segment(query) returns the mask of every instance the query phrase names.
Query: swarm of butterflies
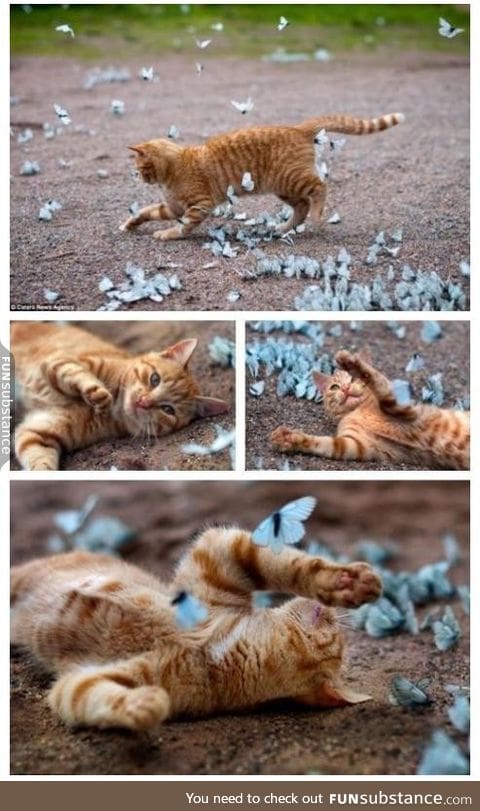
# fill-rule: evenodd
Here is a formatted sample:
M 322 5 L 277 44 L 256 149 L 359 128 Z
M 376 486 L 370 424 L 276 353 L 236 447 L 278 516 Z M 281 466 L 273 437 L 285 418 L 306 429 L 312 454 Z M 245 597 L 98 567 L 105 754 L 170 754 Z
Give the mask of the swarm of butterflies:
M 335 367 L 334 355 L 323 350 L 327 336 L 339 338 L 346 331 L 357 333 L 361 327 L 357 322 L 346 322 L 329 326 L 327 322 L 285 321 L 260 321 L 249 323 L 250 330 L 265 336 L 247 342 L 245 352 L 247 370 L 254 380 L 249 389 L 250 395 L 259 398 L 265 393 L 265 378 L 276 376 L 276 392 L 279 397 L 293 395 L 298 399 L 321 401 L 321 397 L 312 377 L 313 370 L 332 375 Z M 444 404 L 446 396 L 444 390 L 441 372 L 427 375 L 425 360 L 420 352 L 415 352 L 404 367 L 407 374 L 422 373 L 422 383 L 419 400 L 440 407 Z M 414 400 L 410 380 L 394 379 L 391 384 L 398 403 L 405 406 Z M 425 321 L 421 329 L 421 340 L 428 344 L 439 340 L 444 333 L 442 327 L 436 321 Z M 387 322 L 386 329 L 394 333 L 400 341 L 405 337 L 407 328 L 405 324 L 399 325 L 395 322 Z M 452 405 L 459 410 L 469 410 L 469 396 L 458 400 Z M 309 338 L 308 342 L 295 341 L 295 335 L 303 335 Z M 283 332 L 287 337 L 278 335 Z
M 125 271 L 126 279 L 116 285 L 108 276 L 104 275 L 98 285 L 99 291 L 105 294 L 107 301 L 97 308 L 101 311 L 113 311 L 121 308 L 122 304 L 148 300 L 159 303 L 174 292 L 182 289 L 182 283 L 177 274 L 172 274 L 168 277 L 159 272 L 149 277 L 144 269 L 128 261 Z

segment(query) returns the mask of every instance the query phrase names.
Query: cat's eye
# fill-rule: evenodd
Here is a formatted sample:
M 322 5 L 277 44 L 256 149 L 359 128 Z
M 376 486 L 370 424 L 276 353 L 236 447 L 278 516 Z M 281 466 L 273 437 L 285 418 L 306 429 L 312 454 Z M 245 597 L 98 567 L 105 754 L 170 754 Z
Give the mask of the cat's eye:
M 162 404 L 161 406 L 160 404 L 160 409 L 166 413 L 172 416 L 175 416 L 175 410 L 171 405 L 167 404 Z
M 156 387 L 160 384 L 161 380 L 160 376 L 157 372 L 153 372 L 150 378 L 150 384 L 152 388 Z
M 340 385 L 338 384 L 333 384 L 330 386 L 330 390 L 338 390 L 340 389 Z

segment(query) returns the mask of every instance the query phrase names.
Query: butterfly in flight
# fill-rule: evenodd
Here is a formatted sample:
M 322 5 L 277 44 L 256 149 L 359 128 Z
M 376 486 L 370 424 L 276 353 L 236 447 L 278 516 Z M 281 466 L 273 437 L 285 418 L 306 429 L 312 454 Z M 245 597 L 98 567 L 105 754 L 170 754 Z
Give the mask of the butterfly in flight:
M 289 21 L 283 16 L 281 16 L 278 25 L 277 24 L 278 31 L 282 31 L 289 25 Z
M 244 102 L 239 102 L 232 100 L 231 103 L 241 114 L 245 114 L 253 109 L 254 103 L 250 97 Z
M 439 17 L 439 26 L 438 33 L 442 36 L 446 38 L 453 38 L 461 33 L 463 33 L 464 29 L 453 27 L 446 19 Z
M 305 529 L 302 523 L 311 515 L 318 501 L 313 497 L 307 496 L 288 503 L 262 521 L 253 532 L 252 539 L 258 546 L 269 546 L 275 554 L 281 553 L 284 544 L 296 544 L 305 536 Z

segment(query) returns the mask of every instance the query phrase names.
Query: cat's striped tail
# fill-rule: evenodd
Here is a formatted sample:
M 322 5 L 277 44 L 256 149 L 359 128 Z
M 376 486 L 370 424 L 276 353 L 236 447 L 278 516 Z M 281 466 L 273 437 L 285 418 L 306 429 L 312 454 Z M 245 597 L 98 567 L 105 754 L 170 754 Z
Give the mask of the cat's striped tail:
M 391 113 L 376 118 L 364 119 L 338 114 L 332 114 L 310 119 L 295 127 L 313 138 L 322 129 L 332 132 L 359 135 L 369 134 L 381 131 L 401 123 L 405 120 L 405 116 L 401 113 Z

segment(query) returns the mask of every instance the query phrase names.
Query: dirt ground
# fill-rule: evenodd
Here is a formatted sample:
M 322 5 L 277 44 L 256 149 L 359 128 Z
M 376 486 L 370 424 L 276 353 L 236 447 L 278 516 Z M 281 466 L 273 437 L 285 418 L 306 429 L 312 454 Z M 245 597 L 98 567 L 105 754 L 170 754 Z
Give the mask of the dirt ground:
M 165 724 L 158 733 L 140 736 L 118 731 L 70 730 L 54 719 L 44 702 L 50 678 L 40 674 L 27 654 L 15 651 L 12 658 L 11 769 L 13 774 L 136 774 L 358 774 L 414 774 L 423 747 L 433 729 L 444 728 L 456 737 L 447 719 L 445 683 L 468 684 L 468 624 L 457 600 L 451 601 L 464 631 L 458 647 L 444 653 L 435 650 L 430 632 L 374 639 L 359 631 L 346 630 L 349 643 L 348 682 L 374 696 L 371 702 L 343 709 L 306 712 L 284 703 L 249 712 L 194 721 L 178 721 Z M 468 557 L 469 495 L 467 482 L 435 482 L 215 483 L 113 483 L 72 482 L 54 483 L 13 482 L 12 487 L 12 559 L 17 563 L 45 553 L 55 511 L 78 506 L 92 491 L 102 495 L 100 512 L 121 518 L 138 529 L 138 539 L 127 555 L 128 559 L 166 577 L 192 535 L 211 521 L 234 522 L 252 530 L 264 516 L 286 501 L 309 493 L 318 497 L 318 507 L 307 525 L 308 533 L 339 551 L 353 554 L 355 542 L 365 538 L 397 541 L 399 551 L 391 568 L 408 571 L 443 557 L 442 534 L 454 530 L 462 549 L 462 562 L 452 570 L 452 580 L 458 585 L 468 581 Z M 388 704 L 389 681 L 398 673 L 415 680 L 430 675 L 433 704 L 422 710 L 404 710 Z M 419 608 L 420 620 L 428 608 Z
M 461 281 L 468 293 L 468 280 L 461 276 L 458 263 L 469 255 L 469 63 L 464 57 L 426 52 L 335 57 L 330 63 L 273 64 L 251 59 L 207 59 L 204 72 L 197 76 L 193 60 L 178 56 L 145 56 L 144 63 L 118 61 L 133 73 L 130 82 L 83 89 L 88 63 L 46 58 L 13 58 L 12 92 L 20 101 L 12 110 L 12 152 L 11 301 L 13 309 L 44 309 L 43 287 L 60 293 L 55 309 L 96 309 L 107 300 L 97 287 L 105 273 L 116 283 L 125 280 L 124 269 L 130 260 L 152 273 L 173 263 L 184 287 L 159 304 L 144 300 L 122 307 L 134 310 L 292 310 L 295 299 L 307 286 L 305 281 L 280 277 L 243 281 L 238 274 L 253 267 L 254 259 L 242 249 L 235 259 L 216 258 L 202 246 L 213 218 L 188 240 L 161 244 L 151 238 L 152 224 L 128 234 L 117 230 L 135 200 L 142 206 L 158 200 L 158 192 L 132 177 L 128 145 L 165 135 L 172 123 L 181 130 L 181 143 L 196 143 L 215 133 L 247 125 L 299 122 L 315 115 L 338 111 L 369 117 L 398 110 L 406 114 L 406 124 L 373 137 L 349 137 L 347 146 L 331 165 L 327 218 L 336 210 L 342 218 L 338 225 L 307 226 L 307 232 L 297 236 L 293 248 L 277 241 L 265 245 L 266 256 L 294 254 L 323 259 L 345 246 L 353 256 L 352 280 L 367 284 L 391 263 L 396 270 L 396 280 L 388 285 L 391 293 L 405 262 L 416 270 L 436 271 L 443 280 Z M 381 229 L 390 230 L 404 227 L 404 239 L 398 259 L 381 259 L 375 269 L 364 265 L 367 249 Z M 54 102 L 66 108 L 73 122 L 63 134 L 47 141 L 42 132 L 44 122 L 55 124 Z M 273 198 L 252 197 L 238 206 L 250 216 L 281 207 Z M 63 205 L 50 222 L 38 221 L 39 207 L 52 197 Z M 147 83 L 136 77 L 143 64 L 153 64 L 160 81 Z M 252 96 L 256 107 L 243 117 L 229 103 Z M 21 178 L 19 170 L 26 159 L 40 162 L 41 174 Z M 35 133 L 30 143 L 19 147 L 15 136 L 27 126 Z M 125 102 L 125 115 L 116 117 L 109 112 L 113 98 Z M 235 303 L 226 298 L 233 289 L 242 295 Z M 60 168 L 59 159 L 70 162 L 70 167 Z M 101 180 L 96 171 L 105 170 L 109 175 Z M 214 260 L 216 268 L 203 267 Z
M 325 344 L 318 352 L 334 355 L 340 348 L 352 351 L 369 348 L 374 363 L 390 380 L 401 379 L 410 381 L 414 401 L 420 402 L 422 389 L 430 375 L 441 372 L 445 395 L 444 408 L 453 407 L 457 399 L 469 396 L 470 375 L 469 368 L 469 322 L 441 322 L 443 335 L 438 341 L 427 343 L 421 340 L 422 322 L 402 322 L 406 328 L 405 338 L 399 340 L 384 322 L 363 322 L 361 331 L 351 331 L 348 321 L 342 323 L 343 333 L 341 337 L 326 336 Z M 254 379 L 246 369 L 246 469 L 258 469 L 260 461 L 264 469 L 277 469 L 288 459 L 291 468 L 305 470 L 422 470 L 422 467 L 400 463 L 396 465 L 367 462 L 354 462 L 330 460 L 298 453 L 288 454 L 274 451 L 270 442 L 270 433 L 281 424 L 317 435 L 335 435 L 336 423 L 325 415 L 322 404 L 288 395 L 280 398 L 276 392 L 278 376 L 267 377 L 264 373 L 265 367 L 261 367 L 258 379 L 266 380 L 263 396 L 257 397 L 247 393 Z M 405 373 L 405 367 L 415 352 L 421 353 L 425 363 L 424 369 L 413 373 Z M 309 340 L 307 336 L 287 335 L 281 331 L 268 334 L 289 341 L 305 343 Z M 247 343 L 265 340 L 263 335 L 247 326 Z M 341 322 L 325 322 L 327 330 Z
M 76 323 L 101 337 L 134 353 L 140 353 L 156 349 L 162 349 L 181 339 L 198 337 L 199 343 L 192 358 L 190 367 L 198 381 L 203 395 L 218 397 L 230 403 L 230 412 L 220 416 L 195 421 L 180 431 L 151 442 L 142 437 L 110 439 L 62 456 L 62 470 L 109 470 L 113 464 L 120 470 L 230 470 L 231 464 L 229 449 L 207 457 L 182 453 L 182 445 L 193 442 L 208 446 L 216 437 L 214 424 L 230 430 L 235 425 L 235 369 L 224 368 L 213 362 L 207 347 L 216 335 L 235 340 L 235 327 L 231 322 L 147 321 L 91 321 Z M 22 419 L 22 407 L 16 406 L 15 417 L 17 424 Z M 20 470 L 18 463 L 12 454 L 11 470 Z

